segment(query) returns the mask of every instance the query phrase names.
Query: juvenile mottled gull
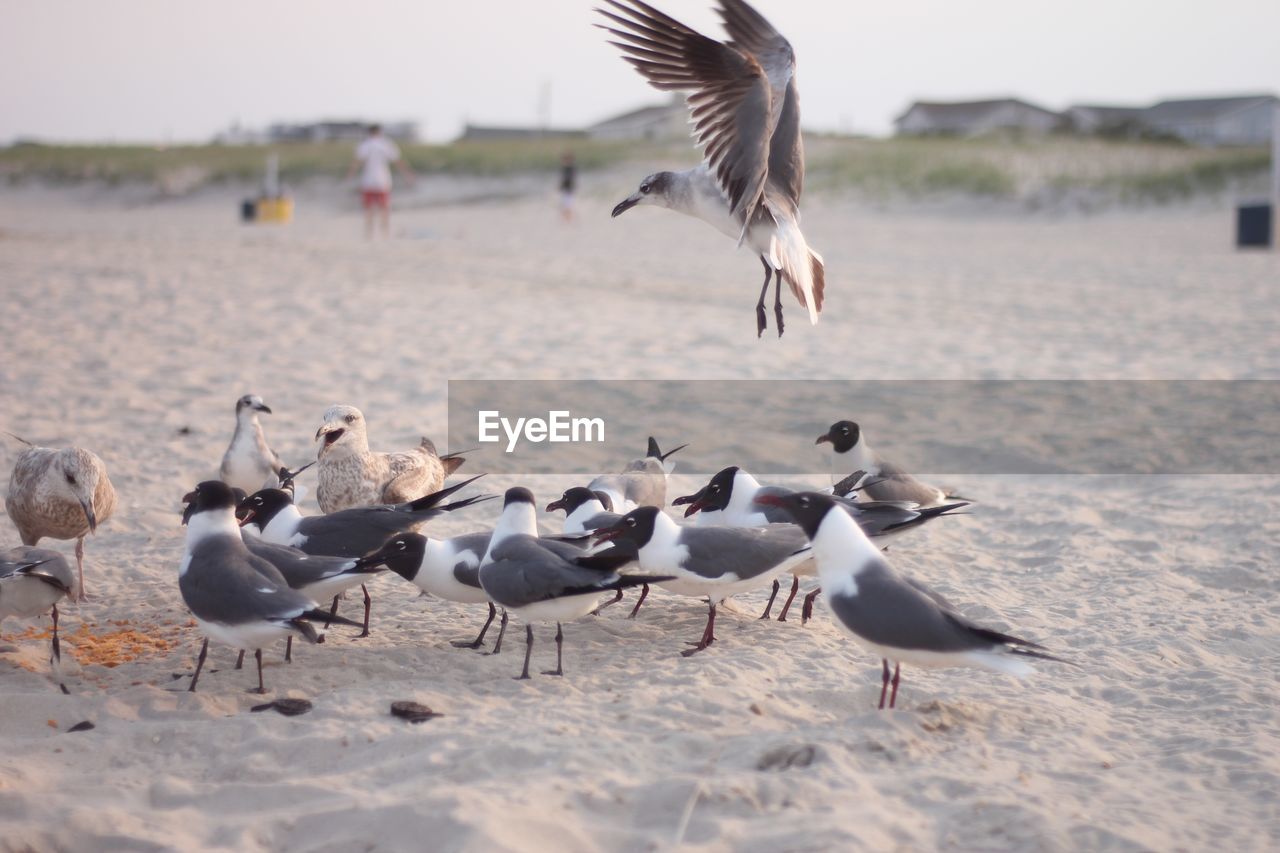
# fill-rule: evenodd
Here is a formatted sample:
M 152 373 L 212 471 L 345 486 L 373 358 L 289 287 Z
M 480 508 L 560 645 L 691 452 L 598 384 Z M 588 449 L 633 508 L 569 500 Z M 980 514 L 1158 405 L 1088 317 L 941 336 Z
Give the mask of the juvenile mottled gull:
M 61 659 L 58 626 L 57 602 L 74 591 L 75 576 L 66 560 L 59 552 L 23 546 L 0 553 L 0 622 L 9 617 L 30 618 L 49 611 L 52 619 L 51 660 L 56 673 Z M 68 692 L 65 685 L 60 685 L 63 692 Z
M 16 527 L 24 545 L 34 546 L 43 538 L 76 539 L 78 598 L 83 601 L 85 595 L 83 572 L 84 538 L 111 517 L 116 505 L 116 492 L 108 477 L 106 467 L 100 458 L 84 448 L 70 447 L 56 450 L 23 443 L 30 445 L 17 458 L 8 486 L 6 510 Z
M 439 490 L 447 477 L 465 461 L 459 456 L 439 456 L 432 442 L 424 437 L 419 447 L 407 451 L 386 453 L 370 451 L 365 420 L 360 410 L 352 406 L 334 405 L 325 412 L 324 421 L 316 433 L 316 441 L 324 440 L 318 452 L 318 479 L 317 500 L 323 512 L 331 513 L 352 507 L 402 503 Z
M 599 10 L 611 23 L 602 26 L 614 37 L 626 60 L 658 90 L 687 92 L 694 133 L 705 154 L 702 165 L 682 172 L 661 171 L 644 178 L 638 190 L 613 209 L 614 217 L 637 205 L 652 204 L 699 218 L 738 242 L 747 244 L 760 258 L 766 273 L 756 310 L 758 336 L 767 326 L 764 302 L 771 275 L 776 275 L 774 308 L 779 336 L 784 332 L 780 288 L 784 279 L 815 325 L 823 304 L 825 275 L 822 258 L 808 246 L 799 226 L 799 205 L 805 171 L 793 48 L 771 24 L 743 0 L 720 0 L 718 11 L 731 40 L 722 43 L 706 37 L 639 0 L 605 0 L 616 12 Z
M 263 488 L 279 487 L 279 472 L 283 465 L 277 454 L 270 448 L 258 418 L 259 414 L 271 414 L 272 410 L 256 395 L 245 395 L 236 402 L 236 426 L 230 443 L 222 459 L 220 474 L 222 481 L 235 488 L 251 493 Z
M 810 492 L 785 496 L 761 495 L 756 501 L 785 509 L 810 538 L 826 601 L 837 623 L 882 659 L 881 710 L 890 684 L 889 708 L 894 707 L 902 661 L 926 667 L 968 666 L 985 668 L 1020 677 L 1035 672 L 1028 659 L 1066 662 L 1046 653 L 1041 645 L 975 625 L 959 613 L 948 601 L 922 585 L 898 575 L 847 512 L 842 511 L 831 496 Z M 891 680 L 888 661 L 895 663 Z

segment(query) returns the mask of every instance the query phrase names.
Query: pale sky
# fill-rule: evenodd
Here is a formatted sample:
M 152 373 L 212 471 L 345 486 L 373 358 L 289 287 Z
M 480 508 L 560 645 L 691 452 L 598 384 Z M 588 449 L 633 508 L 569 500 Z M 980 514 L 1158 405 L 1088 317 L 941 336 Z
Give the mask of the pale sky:
M 545 92 L 553 126 L 577 126 L 663 99 L 623 62 L 594 24 L 593 0 L 416 0 L 412 2 L 312 0 L 0 0 L 0 144 L 21 136 L 60 141 L 200 141 L 233 123 L 258 128 L 274 121 L 326 118 L 412 119 L 436 142 L 454 138 L 464 122 L 537 125 Z M 893 118 L 913 99 L 962 99 L 1013 94 L 1056 110 L 1077 102 L 1141 104 L 1166 97 L 1280 91 L 1280 3 L 1275 0 L 1076 0 L 1070 3 L 1029 0 L 757 0 L 757 8 L 788 37 L 797 53 L 803 122 L 807 129 L 887 133 Z M 710 0 L 650 0 L 655 6 L 711 36 L 722 35 Z

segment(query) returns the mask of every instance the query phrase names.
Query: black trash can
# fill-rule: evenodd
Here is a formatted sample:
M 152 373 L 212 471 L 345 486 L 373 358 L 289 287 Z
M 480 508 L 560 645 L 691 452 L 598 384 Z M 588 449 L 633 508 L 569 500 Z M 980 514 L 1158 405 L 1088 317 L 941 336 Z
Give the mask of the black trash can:
M 1237 247 L 1271 247 L 1273 230 L 1272 220 L 1273 212 L 1270 204 L 1238 205 L 1236 236 Z
M 241 205 L 241 218 L 242 222 L 249 223 L 253 222 L 256 217 L 256 201 L 252 199 L 245 199 Z

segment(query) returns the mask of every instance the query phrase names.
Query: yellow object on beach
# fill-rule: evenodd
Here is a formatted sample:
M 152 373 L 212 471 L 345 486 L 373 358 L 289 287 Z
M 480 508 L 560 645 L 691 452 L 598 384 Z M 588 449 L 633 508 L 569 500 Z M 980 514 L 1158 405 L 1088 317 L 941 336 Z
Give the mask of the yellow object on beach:
M 256 203 L 256 221 L 263 222 L 286 223 L 292 221 L 294 205 L 292 198 L 287 197 L 258 199 Z

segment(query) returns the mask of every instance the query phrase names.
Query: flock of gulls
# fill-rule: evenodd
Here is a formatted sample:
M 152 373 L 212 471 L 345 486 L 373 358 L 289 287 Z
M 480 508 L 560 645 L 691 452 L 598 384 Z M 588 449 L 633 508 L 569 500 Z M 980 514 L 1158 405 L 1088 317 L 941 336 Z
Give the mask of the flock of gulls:
M 546 674 L 563 675 L 563 625 L 621 601 L 626 588 L 640 588 L 628 618 L 636 618 L 652 586 L 708 602 L 705 630 L 682 654 L 695 655 L 714 644 L 717 607 L 730 596 L 772 586 L 762 619 L 770 619 L 785 573 L 793 579 L 778 619 L 785 622 L 804 577 L 818 579 L 801 604 L 801 621 L 807 623 L 820 592 L 837 624 L 882 660 L 881 708 L 895 705 L 901 665 L 982 667 L 1018 676 L 1030 672 L 1033 659 L 1059 661 L 1036 643 L 976 625 L 931 589 L 893 570 L 883 545 L 970 504 L 918 480 L 872 451 L 857 423 L 839 420 L 815 441 L 829 445 L 848 476 L 826 491 L 794 491 L 764 484 L 738 466 L 724 468 L 696 493 L 666 501 L 671 462 L 652 438 L 644 457 L 565 492 L 545 509 L 566 513 L 560 535 L 540 536 L 533 493 L 523 487 L 508 489 L 495 527 L 449 538 L 429 536 L 431 520 L 497 496 L 453 497 L 478 478 L 444 486 L 464 460 L 460 455 L 439 455 L 430 440 L 402 453 L 371 452 L 363 413 L 351 405 L 329 407 L 316 433 L 317 461 L 291 472 L 268 446 L 259 417 L 272 411 L 255 395 L 236 403 L 236 428 L 215 480 L 202 482 L 184 496 L 185 548 L 175 560 L 182 598 L 205 638 L 188 689 L 195 691 L 211 639 L 257 659 L 257 692 L 263 692 L 262 649 L 284 639 L 289 662 L 294 638 L 317 644 L 333 624 L 370 629 L 369 578 L 391 572 L 432 597 L 488 609 L 476 639 L 454 644 L 478 650 L 500 613 L 495 655 L 513 615 L 525 625 L 525 657 L 519 678 L 528 679 L 536 623 L 556 623 L 556 667 Z M 650 204 L 700 218 L 758 255 L 766 272 L 756 309 L 758 336 L 768 327 L 765 299 L 772 280 L 777 333 L 784 332 L 781 288 L 784 281 L 815 324 L 824 303 L 825 270 L 822 259 L 806 242 L 798 224 L 804 165 L 793 49 L 772 25 L 742 0 L 717 0 L 728 41 L 710 39 L 639 0 L 604 0 L 602 27 L 632 66 L 659 90 L 685 91 L 703 162 L 692 170 L 651 173 L 612 213 Z M 117 498 L 101 459 L 87 449 L 28 447 L 17 457 L 5 504 L 24 544 L 0 555 L 0 618 L 52 615 L 52 662 L 60 662 L 57 604 L 67 597 L 84 598 L 84 539 L 112 516 Z M 315 464 L 320 515 L 302 515 L 299 473 Z M 340 596 L 358 585 L 363 593 L 363 620 L 338 615 Z M 43 539 L 75 539 L 76 572 L 59 553 L 34 547 Z
M 317 460 L 291 472 L 269 447 L 258 416 L 271 410 L 252 394 L 236 403 L 236 427 L 216 480 L 202 481 L 182 498 L 185 545 L 176 566 L 179 592 L 205 639 L 188 688 L 195 691 L 211 641 L 245 653 L 251 651 L 257 663 L 257 692 L 263 692 L 262 649 L 283 639 L 288 663 L 294 639 L 318 644 L 334 624 L 370 631 L 369 580 L 379 574 L 397 575 L 430 597 L 488 609 L 476 639 L 452 644 L 478 650 L 499 618 L 492 654 L 499 654 L 510 618 L 525 624 L 525 653 L 519 679 L 528 679 L 536 625 L 555 623 L 556 665 L 547 675 L 563 676 L 563 623 L 582 619 L 622 600 L 626 588 L 640 588 L 628 618 L 636 618 L 652 586 L 708 602 L 704 632 L 681 653 L 695 655 L 714 644 L 717 607 L 730 596 L 772 587 L 762 619 L 771 618 L 784 573 L 792 576 L 791 590 L 777 618 L 785 622 L 804 577 L 819 581 L 802 604 L 801 623 L 808 622 L 820 593 L 837 625 L 883 660 L 880 707 L 895 707 L 901 664 L 981 667 L 1019 676 L 1030 672 L 1032 659 L 1060 661 L 1035 643 L 974 624 L 937 593 L 894 570 L 882 551 L 887 543 L 972 504 L 925 483 L 873 452 L 857 423 L 839 420 L 815 441 L 829 445 L 847 476 L 825 491 L 799 491 L 763 484 L 739 466 L 725 467 L 694 493 L 666 500 L 672 457 L 651 437 L 644 456 L 565 492 L 546 506 L 546 513 L 565 513 L 560 534 L 541 535 L 534 495 L 525 487 L 509 488 L 494 527 L 444 539 L 430 535 L 431 520 L 497 497 L 483 494 L 457 496 L 480 476 L 445 486 L 445 478 L 463 463 L 462 456 L 440 456 L 428 439 L 406 453 L 370 451 L 363 413 L 350 405 L 331 406 L 316 433 Z M 0 616 L 32 617 L 48 611 L 53 618 L 52 663 L 58 669 L 57 603 L 84 595 L 83 577 L 59 553 L 34 547 L 42 538 L 76 539 L 79 558 L 85 537 L 111 516 L 116 497 L 101 459 L 83 448 L 50 449 L 31 446 L 19 453 L 5 503 L 25 545 L 0 555 Z M 315 465 L 320 515 L 304 515 L 298 507 L 299 474 Z M 342 594 L 359 586 L 363 592 L 363 619 L 355 620 L 337 613 Z

